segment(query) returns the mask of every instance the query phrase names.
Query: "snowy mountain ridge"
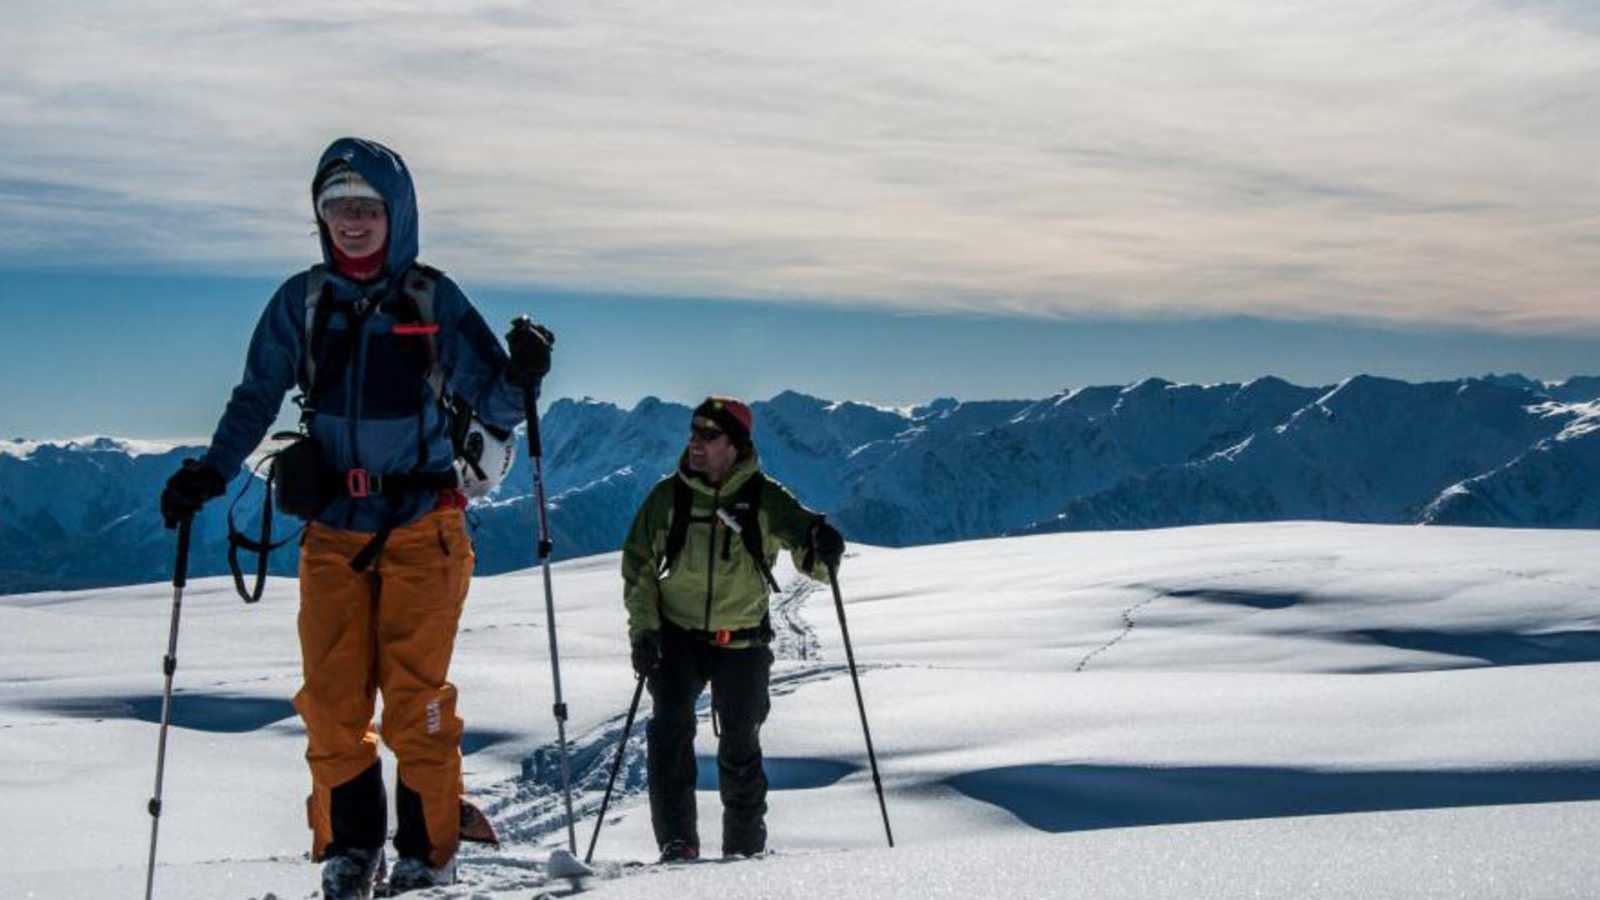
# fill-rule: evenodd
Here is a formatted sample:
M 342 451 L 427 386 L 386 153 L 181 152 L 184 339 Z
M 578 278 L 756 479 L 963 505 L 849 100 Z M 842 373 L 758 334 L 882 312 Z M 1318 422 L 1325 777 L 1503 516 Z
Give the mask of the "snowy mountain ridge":
M 1600 527 L 1600 377 L 1542 383 L 1511 374 L 1417 384 L 1360 374 L 1329 387 L 1302 387 L 1270 375 L 1240 384 L 1185 385 L 1151 377 L 1129 385 L 1079 387 L 1036 400 L 962 401 L 946 397 L 910 409 L 822 399 L 790 391 L 753 405 L 763 466 L 812 507 L 830 514 L 854 541 L 898 547 L 1026 532 L 1079 531 L 1287 519 L 1541 527 Z M 200 447 L 90 436 L 69 441 L 0 441 L 0 593 L 156 581 L 169 574 L 156 500 L 165 477 Z M 691 407 L 649 396 L 630 409 L 587 398 L 552 402 L 541 418 L 546 486 L 557 556 L 567 558 L 615 549 L 645 492 L 676 465 Z M 534 558 L 532 472 L 519 439 L 519 461 L 496 495 L 473 509 L 480 572 L 491 574 L 528 566 Z M 196 521 L 196 574 L 224 572 L 227 502 L 210 504 Z M 262 493 L 258 484 L 239 499 L 235 521 L 246 531 L 258 528 Z M 293 574 L 294 553 L 276 554 L 271 571 Z M 280 517 L 274 535 L 291 536 L 299 523 Z M 235 480 L 229 501 L 248 482 Z
M 88 435 L 58 440 L 29 440 L 18 438 L 0 442 L 0 455 L 21 459 L 28 458 L 42 448 L 50 447 L 65 450 L 99 451 L 118 450 L 130 456 L 157 455 L 165 453 L 179 446 L 183 446 L 184 442 L 156 441 L 120 438 L 97 435 Z

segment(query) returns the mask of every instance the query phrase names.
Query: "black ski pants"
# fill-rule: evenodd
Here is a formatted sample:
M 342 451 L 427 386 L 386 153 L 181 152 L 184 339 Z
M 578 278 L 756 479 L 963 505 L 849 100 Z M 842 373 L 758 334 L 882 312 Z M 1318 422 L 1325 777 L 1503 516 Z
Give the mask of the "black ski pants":
M 647 765 L 653 829 L 659 847 L 678 840 L 699 849 L 695 790 L 698 772 L 694 749 L 697 701 L 710 682 L 714 708 L 721 730 L 717 758 L 720 792 L 723 809 L 722 854 L 759 854 L 766 846 L 765 812 L 768 784 L 763 767 L 759 732 L 770 711 L 769 680 L 774 655 L 766 645 L 731 650 L 714 645 L 664 622 L 661 665 L 647 682 L 655 706 L 647 730 Z

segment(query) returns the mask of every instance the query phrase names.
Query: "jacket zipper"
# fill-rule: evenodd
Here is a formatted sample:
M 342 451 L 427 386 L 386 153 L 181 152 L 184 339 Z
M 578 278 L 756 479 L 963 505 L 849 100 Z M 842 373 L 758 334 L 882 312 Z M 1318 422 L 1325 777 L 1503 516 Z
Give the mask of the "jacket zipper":
M 370 318 L 367 298 L 362 294 L 351 306 L 357 310 L 358 320 L 356 324 L 354 359 L 346 374 L 350 403 L 349 427 L 353 468 L 362 468 L 358 434 L 363 404 L 362 387 L 365 380 L 359 377 L 364 371 L 367 331 L 366 326 Z
M 351 452 L 351 469 L 362 468 L 359 440 L 359 424 L 362 408 L 362 399 L 361 385 L 365 382 L 359 377 L 364 367 L 366 332 L 366 325 L 370 317 L 365 294 L 358 292 L 358 298 L 351 303 L 350 311 L 357 315 L 352 323 L 354 348 L 351 364 L 345 373 L 349 415 L 348 424 Z M 353 527 L 357 503 L 351 502 L 345 504 L 345 528 Z
M 710 631 L 714 578 L 714 571 L 716 564 L 716 532 L 719 521 L 716 515 L 716 511 L 719 507 L 720 485 L 714 489 L 708 548 L 707 588 L 706 594 L 704 623 L 703 630 Z

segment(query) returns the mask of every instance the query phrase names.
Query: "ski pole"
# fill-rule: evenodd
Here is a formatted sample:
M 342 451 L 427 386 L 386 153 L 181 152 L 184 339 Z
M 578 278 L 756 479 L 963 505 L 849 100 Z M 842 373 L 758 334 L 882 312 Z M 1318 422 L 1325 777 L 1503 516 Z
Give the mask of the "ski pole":
M 847 656 L 847 660 L 863 729 L 873 780 L 883 819 L 888 846 L 892 848 L 894 843 L 866 713 L 847 625 L 844 607 L 838 582 L 836 567 L 829 566 L 828 572 Z
M 644 676 L 639 675 L 626 718 L 622 735 L 604 794 L 602 803 L 588 850 L 584 859 L 585 864 L 591 863 L 616 779 L 625 756 L 628 741 L 637 710 L 639 706 L 646 681 Z
M 154 791 L 147 808 L 152 818 L 145 899 L 152 900 L 154 869 L 156 859 L 158 831 L 162 806 L 161 800 L 163 785 L 166 744 L 170 721 L 173 677 L 177 666 L 176 652 L 182 596 L 186 581 L 192 521 L 191 517 L 182 519 L 179 524 L 173 582 L 174 590 L 167 650 L 162 667 L 165 679 Z
M 553 714 L 557 722 L 562 782 L 570 852 L 576 854 L 576 841 L 565 726 L 568 712 L 562 694 L 555 616 L 549 557 L 552 549 L 547 520 L 545 492 L 542 474 L 542 448 L 537 411 L 533 391 L 529 390 L 525 392 L 525 413 L 529 454 L 533 469 L 533 480 L 539 527 L 538 553 L 542 570 L 554 696 Z

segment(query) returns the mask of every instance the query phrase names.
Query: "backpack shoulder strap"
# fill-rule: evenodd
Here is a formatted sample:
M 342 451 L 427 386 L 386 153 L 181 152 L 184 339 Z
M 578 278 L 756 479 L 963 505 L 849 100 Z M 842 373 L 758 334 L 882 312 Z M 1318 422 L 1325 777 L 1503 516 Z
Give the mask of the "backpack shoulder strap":
M 759 514 L 767 480 L 762 472 L 758 471 L 751 475 L 735 494 L 729 509 L 739 524 L 747 546 L 751 545 L 753 535 L 755 546 L 760 546 L 761 534 Z
M 767 484 L 764 474 L 758 470 L 750 476 L 735 495 L 730 511 L 739 526 L 739 534 L 743 545 L 770 588 L 776 593 L 780 589 L 767 563 L 762 529 L 759 516 L 762 498 Z
M 439 363 L 436 329 L 431 328 L 437 324 L 435 304 L 438 280 L 444 274 L 439 270 L 417 262 L 405 275 L 401 290 L 414 302 L 418 315 L 418 324 L 427 329 L 423 335 L 428 352 L 429 366 L 425 379 L 432 393 L 442 403 L 446 402 L 445 389 L 446 376 Z
M 672 477 L 673 500 L 665 548 L 661 561 L 660 574 L 665 574 L 673 568 L 686 540 L 688 527 L 692 513 L 692 496 L 689 486 L 675 473 Z
M 315 383 L 320 345 L 329 313 L 329 305 L 322 302 L 328 279 L 326 265 L 316 264 L 306 273 L 304 305 L 304 364 L 303 369 L 304 377 L 303 392 L 309 397 Z

